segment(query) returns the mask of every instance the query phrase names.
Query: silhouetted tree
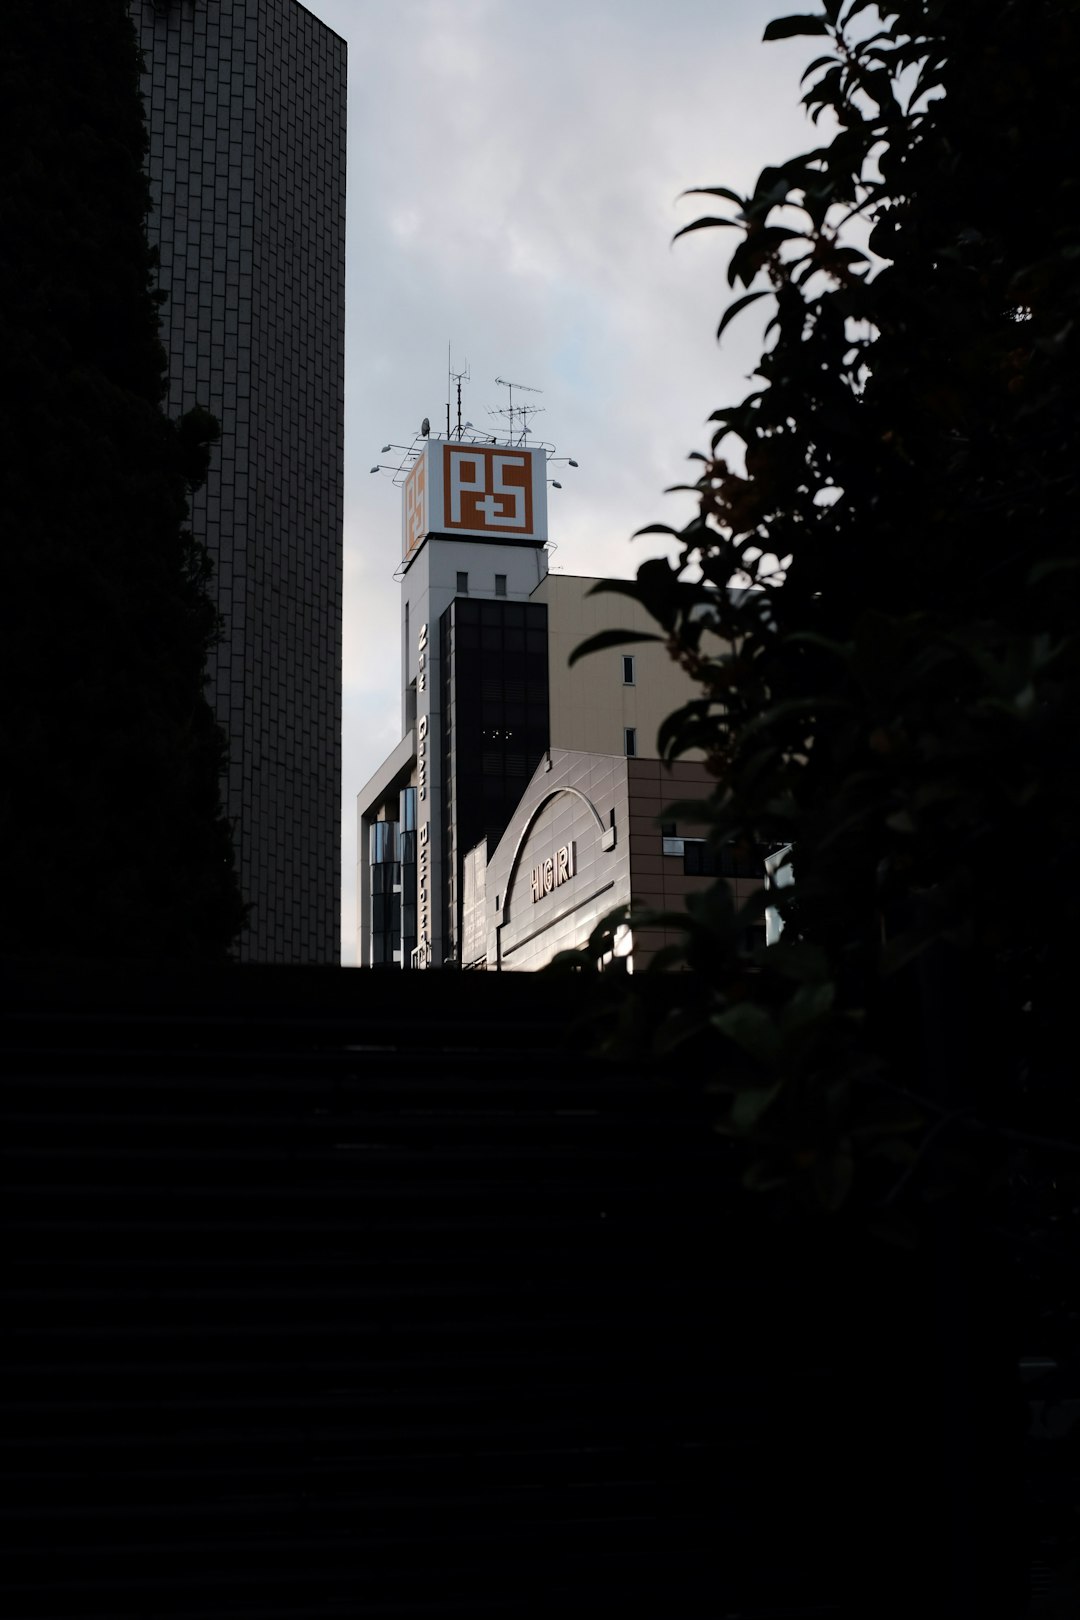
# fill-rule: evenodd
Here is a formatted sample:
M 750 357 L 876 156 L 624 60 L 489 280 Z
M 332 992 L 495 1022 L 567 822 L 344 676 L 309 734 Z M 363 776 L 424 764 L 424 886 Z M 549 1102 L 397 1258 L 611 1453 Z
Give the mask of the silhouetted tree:
M 693 1029 L 715 1031 L 733 1075 L 728 1125 L 768 1144 L 750 1179 L 795 1185 L 832 1207 L 848 1198 L 857 1159 L 877 1194 L 884 1189 L 869 1165 L 880 1148 L 889 1164 L 916 1151 L 891 1124 L 930 1119 L 949 1137 L 981 1138 L 998 1112 L 1058 1107 L 1071 1028 L 1072 945 L 1080 912 L 1076 827 L 1080 825 L 1078 463 L 1080 192 L 1068 133 L 1080 59 L 1080 14 L 1065 0 L 1018 6 L 1007 0 L 904 0 L 880 7 L 854 0 L 772 24 L 765 36 L 825 35 L 828 50 L 808 68 L 807 106 L 838 124 L 830 144 L 763 171 L 751 196 L 709 187 L 730 209 L 686 228 L 734 227 L 728 282 L 747 289 L 725 313 L 719 333 L 751 300 L 770 310 L 769 341 L 748 398 L 714 413 L 716 431 L 696 485 L 699 513 L 676 535 L 681 562 L 647 561 L 633 583 L 605 585 L 643 600 L 704 694 L 668 720 L 659 739 L 667 755 L 703 747 L 718 780 L 710 808 L 715 841 L 794 848 L 794 886 L 771 894 L 788 926 L 779 946 L 748 953 L 744 926 L 762 914 L 764 895 L 737 917 L 722 879 L 688 916 L 687 958 L 711 989 Z M 702 650 L 706 630 L 726 643 L 715 656 Z M 919 1028 L 896 1014 L 920 1005 Z
M 716 843 L 791 849 L 795 883 L 769 896 L 786 922 L 779 943 L 749 951 L 746 926 L 762 917 L 765 894 L 738 913 L 723 880 L 688 906 L 682 1003 L 651 1031 L 656 1049 L 701 1076 L 716 1095 L 720 1128 L 745 1146 L 745 1179 L 796 1221 L 823 1209 L 929 1253 L 934 1299 L 914 1352 L 941 1369 L 934 1400 L 957 1428 L 941 1466 L 941 1515 L 954 1515 L 945 1612 L 1016 1615 L 1018 1602 L 991 1536 L 976 1547 L 971 1526 L 979 1474 L 1001 1517 L 1015 1425 L 995 1373 L 976 1413 L 975 1369 L 1016 1359 L 1011 1325 L 993 1316 L 1022 1276 L 1029 1332 L 1077 1367 L 1075 1260 L 1080 1194 L 1072 990 L 1080 896 L 1080 552 L 1077 545 L 1080 468 L 1080 184 L 1071 129 L 1080 74 L 1080 12 L 1072 0 L 826 0 L 819 12 L 772 22 L 765 37 L 821 36 L 823 51 L 807 69 L 806 107 L 835 133 L 817 149 L 765 169 L 751 194 L 705 187 L 724 208 L 686 228 L 735 231 L 727 279 L 738 292 L 717 333 L 751 303 L 770 316 L 752 393 L 714 413 L 715 435 L 699 462 L 697 515 L 682 531 L 654 524 L 682 545 L 678 564 L 650 560 L 622 590 L 643 602 L 702 693 L 661 728 L 667 755 L 703 748 L 717 779 L 708 814 Z M 621 1020 L 639 1041 L 645 1014 L 628 992 Z
M 163 414 L 166 381 L 145 223 L 150 204 L 136 39 L 124 0 L 11 0 L 0 31 L 0 80 L 5 151 L 0 180 L 0 350 L 4 358 L 0 532 L 3 536 L 4 745 L 2 951 L 223 958 L 244 917 L 218 791 L 226 747 L 204 693 L 207 651 L 219 633 L 205 553 L 186 528 L 187 494 L 204 478 L 218 425 L 202 410 L 174 423 Z

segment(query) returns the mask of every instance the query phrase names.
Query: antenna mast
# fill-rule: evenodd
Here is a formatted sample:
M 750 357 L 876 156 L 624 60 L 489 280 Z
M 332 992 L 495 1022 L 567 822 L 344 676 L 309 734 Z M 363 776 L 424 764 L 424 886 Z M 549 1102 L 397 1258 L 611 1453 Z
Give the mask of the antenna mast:
M 462 405 L 462 382 L 471 380 L 469 365 L 466 357 L 464 368 L 457 372 L 449 371 L 448 380 L 450 384 L 456 384 L 456 409 L 457 413 L 456 436 L 459 441 L 463 438 Z M 448 387 L 447 422 L 447 434 L 448 440 L 456 435 L 451 431 L 450 418 L 450 402 L 449 395 L 450 391 Z
M 513 403 L 513 392 L 516 387 L 520 391 L 537 394 L 543 393 L 540 389 L 498 377 L 495 380 L 497 385 L 507 387 L 509 392 L 509 407 L 490 413 L 507 417 L 509 422 L 509 440 L 512 446 L 515 441 L 515 413 L 520 419 L 520 444 L 526 445 L 529 429 L 529 418 L 545 408 L 528 404 L 515 407 Z

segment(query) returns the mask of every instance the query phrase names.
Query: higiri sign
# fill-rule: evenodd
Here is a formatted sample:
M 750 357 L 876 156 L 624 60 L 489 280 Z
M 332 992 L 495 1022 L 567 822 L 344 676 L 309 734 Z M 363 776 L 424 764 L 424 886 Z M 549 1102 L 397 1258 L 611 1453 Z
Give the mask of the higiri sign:
M 543 543 L 547 540 L 546 487 L 546 452 L 542 447 L 474 444 L 450 440 L 428 440 L 405 479 L 403 507 L 403 555 L 407 561 L 430 533 Z

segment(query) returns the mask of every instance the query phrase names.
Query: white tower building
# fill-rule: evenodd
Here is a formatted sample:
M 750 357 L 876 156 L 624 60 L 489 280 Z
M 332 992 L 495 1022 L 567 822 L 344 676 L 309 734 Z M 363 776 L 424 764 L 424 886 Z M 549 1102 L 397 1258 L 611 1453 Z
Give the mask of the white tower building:
M 359 797 L 358 960 L 362 963 L 426 967 L 460 960 L 462 862 L 466 853 L 483 837 L 494 847 L 550 741 L 546 604 L 532 599 L 547 572 L 547 453 L 544 447 L 467 441 L 454 437 L 425 440 L 404 481 L 401 595 L 402 653 L 402 740 Z

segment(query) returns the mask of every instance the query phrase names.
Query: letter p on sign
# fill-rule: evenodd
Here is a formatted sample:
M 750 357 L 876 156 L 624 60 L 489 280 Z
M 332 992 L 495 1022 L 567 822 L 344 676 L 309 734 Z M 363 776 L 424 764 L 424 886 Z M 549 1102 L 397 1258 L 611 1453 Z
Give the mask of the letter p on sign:
M 500 447 L 445 443 L 443 447 L 443 527 L 447 530 L 463 529 L 483 533 L 531 534 L 533 528 L 532 491 L 533 456 L 529 449 L 513 450 Z

